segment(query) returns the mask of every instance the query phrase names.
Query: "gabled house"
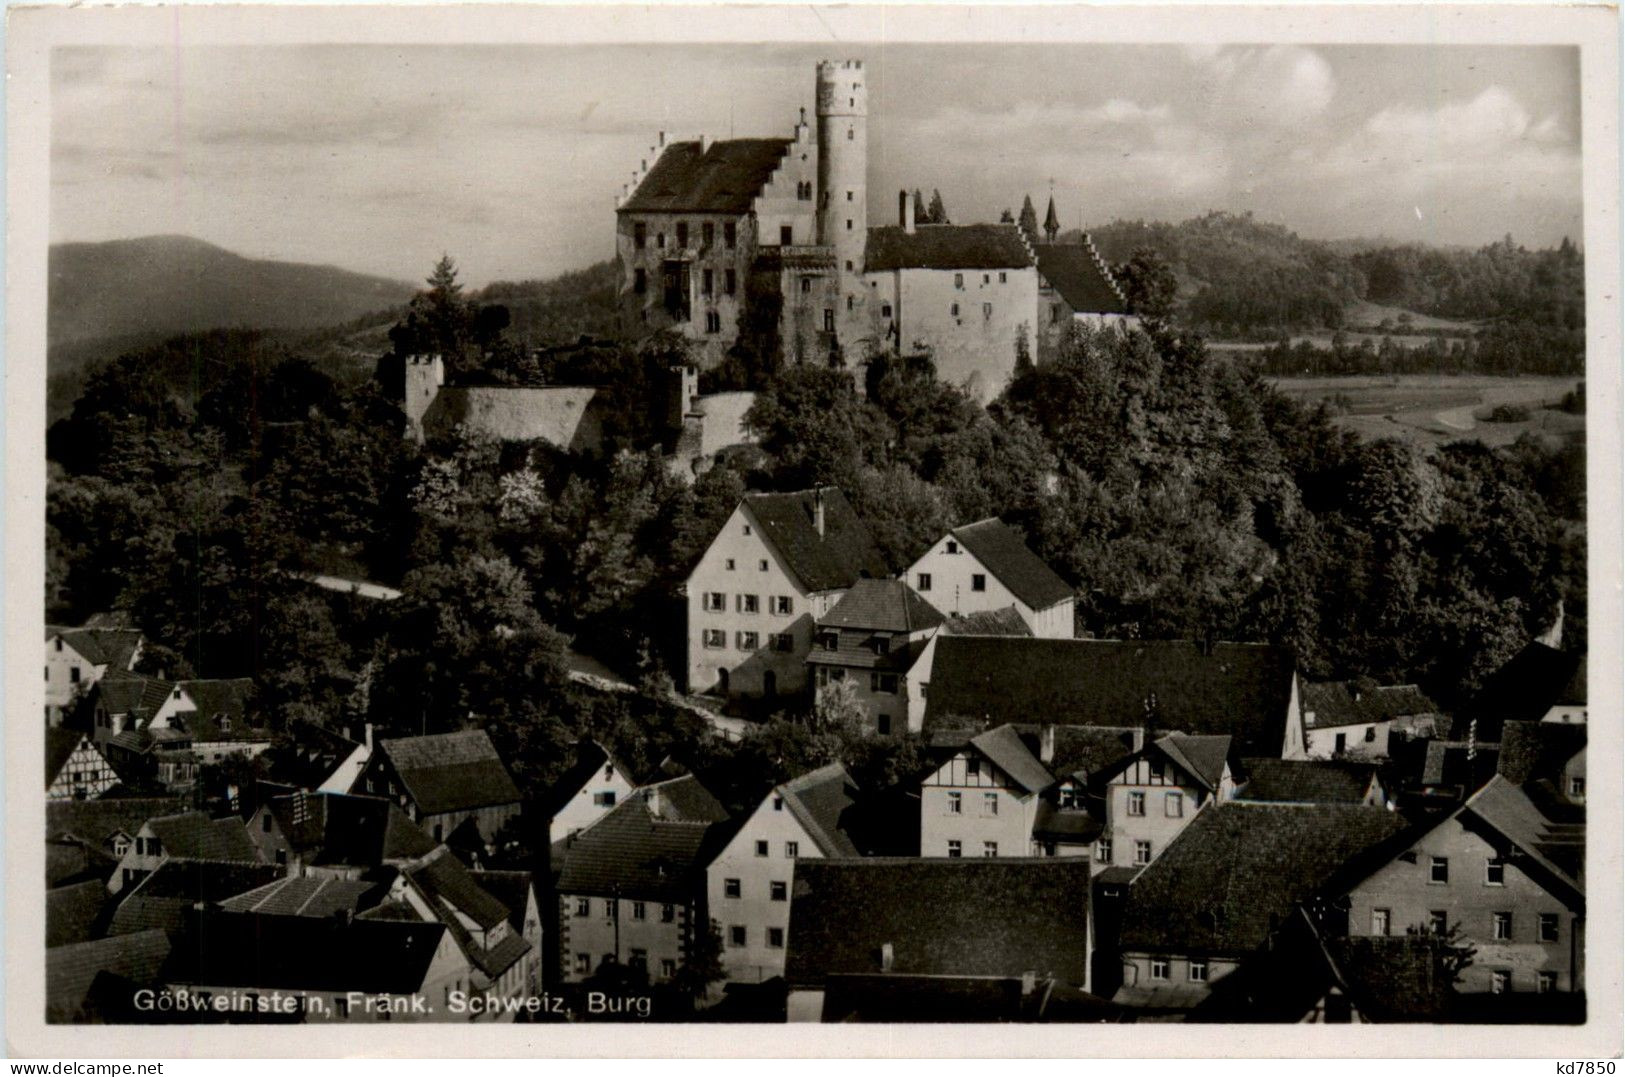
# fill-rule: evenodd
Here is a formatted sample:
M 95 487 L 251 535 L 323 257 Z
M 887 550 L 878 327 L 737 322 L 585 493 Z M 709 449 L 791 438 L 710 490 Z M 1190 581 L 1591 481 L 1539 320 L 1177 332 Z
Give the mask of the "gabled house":
M 146 729 L 160 712 L 174 706 L 175 683 L 163 679 L 122 671 L 114 670 L 96 682 L 90 694 L 93 737 L 99 745 L 126 733 L 134 733 Z
M 697 931 L 707 930 L 706 865 L 725 841 L 729 824 L 726 809 L 691 775 L 647 785 L 589 827 L 564 840 L 555 855 L 560 964 L 559 977 L 566 982 L 582 982 L 604 968 L 625 968 L 647 974 L 650 983 L 669 982 L 683 963 Z
M 1241 760 L 1242 781 L 1235 795 L 1238 799 L 1270 802 L 1363 804 L 1385 807 L 1390 803 L 1376 764 L 1341 760 L 1285 760 L 1253 757 Z
M 920 853 L 921 857 L 976 858 L 1023 857 L 1034 855 L 1033 833 L 1041 801 L 1040 796 L 1055 780 L 1014 726 L 1004 725 L 973 736 L 920 783 Z
M 272 797 L 259 804 L 247 821 L 246 831 L 263 861 L 285 867 L 290 874 L 352 878 L 388 862 L 408 860 L 428 854 L 437 846 L 396 802 L 379 797 L 326 793 L 299 792 Z
M 363 774 L 372 749 L 371 725 L 366 726 L 364 739 L 358 742 L 314 722 L 295 720 L 289 724 L 289 736 L 284 744 L 272 747 L 265 754 L 268 780 L 313 792 L 348 793 Z
M 115 894 L 172 860 L 206 860 L 261 864 L 263 860 L 250 838 L 242 820 L 235 817 L 213 819 L 206 813 L 197 811 L 148 819 L 135 834 L 133 843 L 120 861 L 118 870 L 108 882 L 108 889 Z
M 1439 934 L 1455 931 L 1477 950 L 1457 989 L 1462 994 L 1531 994 L 1576 993 L 1584 990 L 1584 873 L 1585 828 L 1583 808 L 1549 804 L 1544 808 L 1507 778 L 1497 775 L 1460 807 L 1429 826 L 1346 890 L 1350 935 L 1394 935 L 1416 930 Z
M 1051 639 L 977 636 L 938 636 L 930 677 L 925 719 L 932 724 L 1052 722 L 1058 724 L 1129 726 L 1146 724 L 1196 735 L 1232 735 L 1239 753 L 1304 759 L 1305 751 L 1295 658 L 1288 649 L 1264 644 L 1215 643 L 1206 645 L 1181 641 Z
M 47 726 L 59 725 L 82 697 L 108 672 L 130 672 L 140 659 L 144 644 L 143 634 L 137 629 L 84 627 L 76 628 L 48 626 L 45 631 L 45 702 Z
M 549 815 L 549 844 L 583 829 L 604 816 L 631 794 L 637 785 L 631 774 L 602 744 L 590 739 L 584 739 L 577 744 L 575 761 L 553 786 L 545 807 Z
M 857 702 L 863 706 L 871 729 L 882 736 L 902 731 L 910 709 L 913 692 L 911 673 L 933 632 L 942 624 L 944 617 L 902 580 L 860 579 L 816 624 L 814 644 L 806 660 L 813 679 L 815 700 L 842 684 L 850 685 Z
M 154 716 L 150 724 L 153 729 L 170 728 L 183 730 L 188 736 L 190 750 L 199 764 L 214 764 L 230 756 L 255 757 L 270 747 L 271 735 L 268 727 L 259 722 L 251 709 L 254 686 L 250 678 L 183 680 L 175 682 L 170 697 Z
M 1106 821 L 1105 782 L 1129 759 L 1145 747 L 1145 729 L 1137 727 L 1063 726 L 1045 725 L 1038 730 L 1040 747 L 1038 758 L 1054 773 L 1056 781 L 1043 795 L 1034 824 L 1033 842 L 1045 855 L 1094 856 Z
M 1359 805 L 1289 805 L 1230 801 L 1198 814 L 1169 847 L 1132 880 L 1118 937 L 1123 981 L 1113 1001 L 1147 1011 L 1182 1012 L 1196 1008 L 1220 982 L 1261 952 L 1302 903 L 1316 897 L 1345 865 L 1404 830 L 1405 822 L 1397 813 Z
M 1095 860 L 1103 869 L 1113 867 L 1139 869 L 1151 863 L 1173 843 L 1203 809 L 1234 797 L 1235 783 L 1229 763 L 1232 740 L 1229 736 L 1196 736 L 1170 732 L 1113 766 L 1103 789 L 1104 825 L 1097 840 Z
M 365 770 L 351 792 L 394 799 L 435 843 L 443 841 L 469 822 L 478 831 L 478 840 L 489 849 L 504 826 L 521 815 L 522 796 L 485 730 L 476 730 L 378 741 Z
M 1017 533 L 996 517 L 952 529 L 914 562 L 902 576 L 919 594 L 944 613 L 958 616 L 1014 608 L 1036 637 L 1069 640 L 1074 636 L 1075 591 L 1026 545 Z
M 714 693 L 728 699 L 771 700 L 780 695 L 800 695 L 807 687 L 807 661 L 816 621 L 827 615 L 858 579 L 887 577 L 886 565 L 868 532 L 838 487 L 822 487 L 793 493 L 746 494 L 694 567 L 687 580 L 687 686 L 693 693 Z
M 118 777 L 111 765 L 88 734 L 78 730 L 60 727 L 46 729 L 45 745 L 46 751 L 45 765 L 46 795 L 49 800 L 70 799 L 84 800 L 101 796 L 118 783 Z
M 1090 989 L 1089 862 L 1075 859 L 956 860 L 864 858 L 860 859 L 803 859 L 796 862 L 785 971 L 789 1021 L 889 1020 L 896 1021 L 991 1020 L 1041 1016 L 1044 998 L 1062 988 Z
M 843 765 L 835 762 L 775 787 L 758 805 L 707 867 L 708 906 L 711 917 L 720 927 L 723 943 L 722 959 L 728 982 L 757 983 L 783 975 L 790 907 L 790 889 L 797 859 L 859 856 L 860 825 L 858 791 Z
M 1014 604 L 998 610 L 949 615 L 925 644 L 909 673 L 908 723 L 910 732 L 919 732 L 923 729 L 930 681 L 938 641 L 948 636 L 989 636 L 1032 637 L 1033 631 Z
M 1456 713 L 1454 737 L 1465 740 L 1471 735 L 1480 741 L 1499 742 L 1502 722 L 1511 721 L 1585 722 L 1586 718 L 1586 655 L 1558 649 L 1538 640 L 1527 645 L 1486 678 L 1478 693 Z
M 500 901 L 507 910 L 511 929 L 532 947 L 526 958 L 526 971 L 530 979 L 522 988 L 521 994 L 539 994 L 543 988 L 543 923 L 535 879 L 531 871 L 469 870 L 469 876 L 479 887 Z
M 46 850 L 47 886 L 55 886 L 90 878 L 108 879 L 134 844 L 135 836 L 148 819 L 176 814 L 185 810 L 185 803 L 177 798 L 119 798 L 88 800 L 48 800 L 46 806 Z
M 1587 736 L 1586 723 L 1543 722 L 1508 721 L 1504 724 L 1501 748 L 1497 761 L 1497 770 L 1500 775 L 1538 800 L 1581 806 L 1585 805 Z
M 1448 735 L 1450 723 L 1439 707 L 1415 685 L 1376 686 L 1354 681 L 1304 683 L 1302 704 L 1306 754 L 1313 759 L 1359 759 L 1372 760 L 1388 758 L 1390 735 L 1397 731 L 1413 737 Z

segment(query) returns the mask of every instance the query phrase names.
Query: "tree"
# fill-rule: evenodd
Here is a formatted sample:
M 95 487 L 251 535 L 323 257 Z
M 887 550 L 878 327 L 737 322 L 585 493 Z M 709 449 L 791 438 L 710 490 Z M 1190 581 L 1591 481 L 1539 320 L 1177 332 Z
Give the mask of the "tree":
M 712 985 L 721 981 L 727 975 L 722 963 L 723 942 L 720 926 L 715 920 L 708 920 L 705 925 L 692 933 L 688 952 L 672 979 L 672 987 L 692 1005 L 696 1005 L 706 997 Z
M 879 456 L 889 435 L 884 418 L 856 395 L 849 375 L 842 371 L 813 366 L 790 367 L 758 398 L 746 416 L 746 424 L 758 436 L 761 447 L 776 460 L 775 477 L 783 488 L 796 489 L 826 483 L 850 487 L 861 464 Z
M 913 196 L 914 217 L 917 223 L 930 223 L 930 215 L 920 189 L 915 189 Z
M 1129 261 L 1116 267 L 1114 273 L 1125 294 L 1130 312 L 1148 320 L 1160 321 L 1169 317 L 1173 312 L 1178 290 L 1177 280 L 1169 264 L 1148 247 L 1134 250 Z
M 950 223 L 940 191 L 934 189 L 929 208 L 929 223 L 936 224 L 946 224 Z
M 1019 218 L 1019 226 L 1024 235 L 1028 237 L 1029 242 L 1037 242 L 1039 235 L 1039 224 L 1035 208 L 1029 194 L 1024 199 Z

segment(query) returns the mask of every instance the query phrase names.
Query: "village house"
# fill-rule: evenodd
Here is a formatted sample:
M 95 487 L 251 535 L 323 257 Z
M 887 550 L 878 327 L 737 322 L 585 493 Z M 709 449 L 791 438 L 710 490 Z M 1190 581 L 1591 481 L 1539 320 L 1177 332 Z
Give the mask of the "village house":
M 48 626 L 45 631 L 45 701 L 47 726 L 59 725 L 91 687 L 110 671 L 131 672 L 140 659 L 144 644 L 143 634 L 138 629 L 85 627 L 71 628 Z
M 583 829 L 607 814 L 632 793 L 638 783 L 602 744 L 590 739 L 584 739 L 577 744 L 575 761 L 553 786 L 545 809 L 549 812 L 549 844 L 554 843 Z
M 813 676 L 815 700 L 845 684 L 866 714 L 868 727 L 883 737 L 904 728 L 911 701 L 910 673 L 932 635 L 945 618 L 902 580 L 860 579 L 816 624 L 814 645 L 806 660 Z
M 372 727 L 367 723 L 362 741 L 355 741 L 316 723 L 297 719 L 289 723 L 287 742 L 263 753 L 267 780 L 299 789 L 327 793 L 347 793 L 354 787 L 364 771 L 372 749 Z
M 88 734 L 79 730 L 61 727 L 46 729 L 45 746 L 46 751 L 45 766 L 46 795 L 48 799 L 90 799 L 101 796 L 118 784 L 119 779 L 111 765 Z
M 1121 764 L 1145 747 L 1144 728 L 1065 725 L 1044 725 L 1036 730 L 1039 741 L 1039 760 L 1057 777 L 1053 785 L 1044 792 L 1035 819 L 1033 837 L 1035 846 L 1045 855 L 1072 856 L 1096 856 L 1106 817 L 1105 783 Z
M 195 811 L 169 816 L 150 818 L 137 830 L 132 844 L 122 858 L 117 871 L 108 881 L 108 889 L 116 894 L 171 860 L 207 860 L 252 863 L 263 862 L 241 819 L 233 816 L 213 820 L 206 812 Z
M 816 621 L 828 614 L 858 579 L 886 577 L 886 567 L 868 532 L 838 488 L 824 487 L 792 493 L 746 494 L 688 576 L 687 584 L 687 683 L 689 691 L 759 701 L 803 694 L 807 687 L 807 663 Z
M 1102 869 L 1114 867 L 1138 870 L 1155 861 L 1206 807 L 1232 799 L 1236 787 L 1229 763 L 1232 737 L 1216 735 L 1194 736 L 1171 732 L 1148 744 L 1113 767 L 1104 789 L 1104 826 L 1097 840 L 1095 859 Z
M 1303 684 L 1303 716 L 1306 755 L 1314 759 L 1386 759 L 1389 754 L 1390 735 L 1396 731 L 1415 737 L 1449 735 L 1449 723 L 1439 707 L 1415 685 L 1379 686 L 1347 681 Z
M 1047 1000 L 1066 990 L 1090 991 L 1089 863 L 1082 859 L 941 860 L 896 858 L 802 859 L 796 861 L 785 971 L 788 1018 L 791 1022 L 1001 1020 L 1040 1018 Z
M 1584 723 L 1530 722 L 1509 721 L 1504 724 L 1502 745 L 1497 760 L 1497 773 L 1542 802 L 1583 808 L 1586 801 L 1586 771 L 1587 731 Z
M 1050 639 L 943 635 L 936 641 L 924 720 L 933 725 L 999 724 L 1009 722 L 1151 727 L 1194 735 L 1232 735 L 1238 754 L 1304 758 L 1304 741 L 1295 658 L 1289 649 L 1263 644 L 1227 643 L 1201 644 L 1181 641 Z
M 351 792 L 394 799 L 434 842 L 452 841 L 452 835 L 465 825 L 470 828 L 467 844 L 490 848 L 505 826 L 520 815 L 523 799 L 485 730 L 480 729 L 452 733 L 378 740 L 367 766 Z
M 710 921 L 706 909 L 706 866 L 725 841 L 728 815 L 720 803 L 691 775 L 647 785 L 589 827 L 563 840 L 563 848 L 555 851 L 559 976 L 564 982 L 581 983 L 603 969 L 624 968 L 647 974 L 650 983 L 669 983 L 684 962 L 696 932 L 708 930 Z
M 727 982 L 758 983 L 783 975 L 787 933 L 791 915 L 790 890 L 797 859 L 860 856 L 857 788 L 842 764 L 833 763 L 773 788 L 707 867 L 708 909 L 721 929 L 724 949 L 722 956 Z
M 1241 761 L 1242 781 L 1234 796 L 1243 800 L 1295 803 L 1329 803 L 1362 804 L 1386 807 L 1390 801 L 1377 764 L 1346 760 L 1284 760 L 1267 757 L 1249 757 Z
M 1027 857 L 1043 851 L 1034 848 L 1033 833 L 1042 793 L 1052 785 L 1054 778 L 1024 741 L 1014 726 L 1006 725 L 975 735 L 920 783 L 920 853 L 921 857 L 972 858 Z
M 1071 639 L 1074 634 L 1075 591 L 1023 543 L 1018 533 L 995 517 L 953 529 L 937 542 L 901 575 L 919 594 L 944 613 L 959 616 L 1015 608 L 1036 638 Z
M 92 714 L 92 734 L 98 745 L 103 744 L 126 732 L 138 732 L 149 727 L 160 711 L 167 710 L 169 714 L 175 713 L 175 686 L 173 682 L 139 674 L 116 670 L 96 681 L 90 693 L 90 707 Z
M 931 671 L 938 641 L 946 636 L 990 636 L 1033 637 L 1032 630 L 1015 605 L 1000 610 L 963 614 L 950 614 L 926 642 L 908 673 L 908 727 L 910 732 L 920 733 L 924 726 Z
M 258 895 L 289 881 L 282 868 L 266 863 L 242 861 L 178 860 L 163 861 L 156 869 L 119 894 L 117 906 L 106 932 L 111 935 L 131 934 L 156 929 L 174 933 L 185 928 L 189 911 L 201 906 L 223 905 L 235 901 L 239 910 L 259 902 L 245 900 L 243 895 Z M 308 890 L 298 902 L 286 902 L 273 908 L 292 915 L 304 907 L 309 896 Z M 329 892 L 322 901 L 311 903 L 313 908 L 336 909 Z M 372 902 L 378 900 L 377 883 L 360 884 L 362 894 L 372 892 Z
M 1475 696 L 1457 712 L 1453 736 L 1462 741 L 1470 735 L 1484 742 L 1499 742 L 1501 724 L 1508 721 L 1551 721 L 1555 723 L 1583 723 L 1586 719 L 1586 662 L 1584 654 L 1562 650 L 1538 640 L 1532 641 L 1487 677 Z
M 1459 808 L 1425 830 L 1347 890 L 1348 932 L 1354 935 L 1391 935 L 1416 930 L 1442 935 L 1454 931 L 1477 951 L 1463 974 L 1456 991 L 1463 994 L 1529 994 L 1578 993 L 1584 990 L 1584 808 L 1550 803 L 1543 808 L 1524 790 L 1498 774 Z
M 392 861 L 406 860 L 428 854 L 437 846 L 395 801 L 378 797 L 299 791 L 286 795 L 269 797 L 247 819 L 247 832 L 263 861 L 285 867 L 290 875 L 355 878 L 367 870 Z
M 520 988 L 520 994 L 539 994 L 544 988 L 543 975 L 543 923 L 534 874 L 528 871 L 500 870 L 470 870 L 468 874 L 475 884 L 502 903 L 507 910 L 510 926 L 531 948 L 525 957 L 524 974 L 528 979 Z
M 1361 805 L 1285 805 L 1232 800 L 1199 813 L 1165 851 L 1139 873 L 1130 887 L 1118 938 L 1122 983 L 1113 1001 L 1144 1011 L 1183 1013 L 1201 1004 L 1218 984 L 1266 947 L 1274 933 L 1294 915 L 1298 905 L 1317 896 L 1343 866 L 1404 830 L 1406 823 L 1397 813 Z
M 53 887 L 94 878 L 105 882 L 115 873 L 119 862 L 134 845 L 135 836 L 147 819 L 185 812 L 187 804 L 178 798 L 143 798 L 116 797 L 89 800 L 55 799 L 46 801 L 46 886 Z

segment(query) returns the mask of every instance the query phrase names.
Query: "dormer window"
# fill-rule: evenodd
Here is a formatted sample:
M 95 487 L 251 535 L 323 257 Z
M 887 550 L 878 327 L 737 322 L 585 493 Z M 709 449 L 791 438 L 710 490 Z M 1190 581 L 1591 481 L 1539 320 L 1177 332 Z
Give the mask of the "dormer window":
M 953 540 L 949 540 L 945 546 L 945 553 L 952 555 L 957 555 L 960 551 L 958 543 Z
M 872 649 L 877 656 L 883 656 L 889 654 L 890 648 L 890 638 L 886 636 L 880 636 L 876 635 L 871 641 Z

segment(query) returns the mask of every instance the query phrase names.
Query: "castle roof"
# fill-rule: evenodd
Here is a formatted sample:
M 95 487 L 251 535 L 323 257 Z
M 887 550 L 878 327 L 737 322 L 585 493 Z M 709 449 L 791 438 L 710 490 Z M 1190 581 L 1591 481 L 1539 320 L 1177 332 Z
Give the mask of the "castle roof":
M 1040 274 L 1061 296 L 1075 312 L 1122 314 L 1128 311 L 1125 297 L 1091 244 L 1041 244 L 1034 247 Z
M 705 147 L 700 141 L 675 142 L 668 145 L 628 200 L 620 208 L 619 212 L 685 212 L 742 214 L 750 211 L 753 201 L 781 162 L 793 140 L 782 138 L 718 140 Z
M 917 225 L 912 233 L 898 226 L 870 228 L 865 267 L 871 271 L 910 269 L 969 270 L 1024 268 L 1033 265 L 1033 258 L 1016 224 L 979 224 L 963 225 L 942 224 L 938 225 Z

